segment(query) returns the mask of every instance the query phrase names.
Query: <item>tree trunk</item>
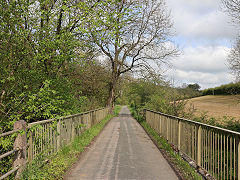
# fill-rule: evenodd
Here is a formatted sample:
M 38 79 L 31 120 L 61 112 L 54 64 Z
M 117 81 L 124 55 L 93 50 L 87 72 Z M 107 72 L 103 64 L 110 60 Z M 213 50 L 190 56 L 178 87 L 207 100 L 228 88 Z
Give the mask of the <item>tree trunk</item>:
M 115 87 L 114 88 L 114 83 L 111 82 L 110 85 L 109 89 L 109 93 L 107 102 L 107 106 L 113 108 L 114 93 Z
M 109 93 L 107 102 L 107 106 L 110 107 L 110 112 L 112 112 L 114 106 L 114 102 L 115 90 L 118 79 L 118 75 L 114 73 L 112 73 L 112 80 L 109 85 Z

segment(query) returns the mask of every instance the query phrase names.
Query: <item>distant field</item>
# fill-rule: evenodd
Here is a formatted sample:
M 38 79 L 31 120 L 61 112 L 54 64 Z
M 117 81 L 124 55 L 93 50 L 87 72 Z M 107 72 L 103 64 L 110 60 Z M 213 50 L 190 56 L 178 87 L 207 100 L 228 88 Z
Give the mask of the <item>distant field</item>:
M 240 96 L 236 96 L 226 95 L 227 96 L 218 95 L 214 96 L 210 95 L 209 96 L 205 96 L 189 99 L 188 104 L 188 105 L 192 104 L 196 110 L 196 114 L 200 115 L 201 113 L 206 112 L 210 116 L 217 117 L 215 118 L 226 116 L 230 117 L 234 117 L 238 119 L 240 119 Z

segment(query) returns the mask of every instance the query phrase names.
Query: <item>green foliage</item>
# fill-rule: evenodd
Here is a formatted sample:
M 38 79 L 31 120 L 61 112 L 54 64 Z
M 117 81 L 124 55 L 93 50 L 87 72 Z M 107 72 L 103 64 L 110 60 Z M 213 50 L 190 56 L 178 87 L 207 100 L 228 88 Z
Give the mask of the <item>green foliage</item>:
M 17 1 L 0 1 L 0 107 L 0 134 L 12 130 L 14 122 L 21 119 L 29 123 L 31 122 L 54 118 L 70 114 L 78 113 L 99 107 L 105 106 L 107 90 L 108 74 L 108 70 L 100 65 L 96 66 L 92 65 L 95 61 L 93 58 L 95 54 L 95 50 L 90 42 L 82 40 L 83 35 L 85 37 L 85 30 L 84 21 L 86 17 L 91 17 L 88 22 L 93 21 L 95 15 L 100 17 L 100 15 L 91 10 L 91 6 L 98 6 L 109 20 L 113 22 L 110 14 L 105 13 L 104 9 L 105 1 L 100 1 L 96 2 L 90 1 L 64 1 L 66 0 L 52 1 L 48 0 L 42 1 L 33 1 L 19 0 Z M 12 148 L 14 137 L 1 138 L 0 145 L 0 155 L 13 149 Z M 11 157 L 1 160 L 1 173 L 6 172 L 6 168 L 11 166 Z M 82 77 L 87 74 L 88 81 L 84 81 Z M 91 76 L 89 72 L 95 72 L 96 77 Z M 95 34 L 97 29 L 92 29 Z M 90 69 L 91 66 L 91 71 L 85 70 Z M 101 75 L 97 74 L 101 71 Z
M 177 100 L 179 96 L 176 94 L 170 94 L 169 92 L 161 96 L 159 95 L 153 95 L 151 96 L 149 101 L 145 104 L 144 108 L 153 110 L 167 114 L 168 114 L 181 117 L 185 117 L 189 116 L 189 112 L 190 114 L 193 112 L 189 111 L 184 111 L 185 107 L 185 106 L 187 103 L 187 101 L 181 101 L 183 100 L 176 101 L 176 98 Z
M 202 91 L 203 95 L 231 95 L 240 94 L 240 82 L 236 83 L 232 83 L 228 84 L 213 88 L 210 88 Z
M 84 149 L 88 146 L 95 136 L 97 136 L 109 120 L 113 117 L 118 115 L 120 111 L 121 107 L 119 106 L 115 106 L 113 115 L 109 115 L 103 120 L 91 128 L 83 132 L 80 136 L 75 138 L 71 145 L 66 146 L 61 149 L 60 151 L 55 154 L 54 154 L 49 157 L 44 157 L 43 155 L 42 159 L 36 160 L 38 161 L 33 161 L 33 163 L 28 165 L 26 169 L 23 173 L 21 179 L 62 179 L 64 174 L 67 169 L 71 167 L 72 164 L 78 160 L 80 153 L 84 151 Z
M 195 115 L 191 117 L 192 120 L 207 124 L 219 127 L 230 130 L 238 132 L 240 132 L 240 122 L 239 120 L 232 117 L 226 117 L 226 116 L 219 118 L 212 117 L 207 115 L 207 113 L 203 113 L 199 116 L 197 116 Z
M 194 98 L 192 97 L 197 97 L 202 95 L 201 91 L 200 90 L 199 91 L 200 87 L 199 85 L 195 83 L 196 84 L 183 84 L 183 86 L 178 88 L 177 89 L 178 95 L 179 93 L 180 100 Z
M 187 88 L 189 88 L 195 91 L 199 91 L 200 87 L 200 85 L 196 83 L 194 84 L 188 84 Z
M 221 127 L 234 131 L 240 132 L 240 124 L 239 120 L 237 120 L 233 118 L 226 118 L 225 116 L 224 120 L 225 119 L 223 123 L 224 123 Z
M 69 1 L 59 0 L 61 1 L 29 1 L 21 0 L 19 1 L 1 1 L 0 4 L 0 62 L 1 66 L 0 71 L 0 128 L 0 133 L 11 130 L 14 121 L 21 118 L 29 122 L 43 120 L 52 117 L 60 116 L 71 113 L 77 113 L 105 105 L 105 96 L 100 96 L 104 93 L 98 95 L 81 92 L 85 89 L 81 86 L 91 86 L 82 81 L 83 72 L 87 65 L 87 61 L 93 57 L 93 50 L 91 46 L 88 42 L 80 40 L 83 35 L 84 27 L 82 27 L 82 21 L 85 17 L 83 12 L 89 8 L 85 2 Z M 48 91 L 45 86 L 47 82 L 50 86 Z M 91 81 L 98 81 L 98 78 Z M 103 97 L 100 100 L 99 96 Z M 96 99 L 93 104 L 93 99 Z
M 17 107 L 19 109 L 18 110 L 16 114 L 12 114 L 10 117 L 14 123 L 17 120 L 24 120 L 27 122 L 31 122 L 38 121 L 43 119 L 47 119 L 56 118 L 60 115 L 66 114 L 66 110 L 63 109 L 64 100 L 63 99 L 58 93 L 57 91 L 51 89 L 50 84 L 51 86 L 51 82 L 46 80 L 47 81 L 44 81 L 42 86 L 38 91 L 37 93 L 32 92 L 22 93 L 18 99 L 13 99 L 14 104 L 20 104 L 19 100 L 20 102 L 24 97 L 25 99 L 25 103 L 20 106 L 14 107 L 16 111 Z
M 13 136 L 1 137 L 0 140 L 0 150 L 1 154 L 8 152 L 10 148 L 12 151 L 13 147 L 13 143 L 16 136 L 14 134 Z M 11 170 L 11 168 L 13 161 L 13 157 L 15 156 L 11 155 L 9 156 L 8 156 L 0 160 L 0 176 L 6 173 L 10 168 Z
M 185 106 L 187 103 L 187 101 L 183 101 L 179 100 L 182 96 L 179 93 L 177 89 L 172 88 L 165 83 L 166 82 L 155 83 L 149 80 L 135 80 L 137 81 L 130 82 L 124 96 L 128 98 L 128 103 L 131 107 L 140 111 L 140 110 L 144 108 L 154 110 L 160 112 L 177 116 L 186 117 L 190 116 L 192 113 L 192 111 L 185 111 Z

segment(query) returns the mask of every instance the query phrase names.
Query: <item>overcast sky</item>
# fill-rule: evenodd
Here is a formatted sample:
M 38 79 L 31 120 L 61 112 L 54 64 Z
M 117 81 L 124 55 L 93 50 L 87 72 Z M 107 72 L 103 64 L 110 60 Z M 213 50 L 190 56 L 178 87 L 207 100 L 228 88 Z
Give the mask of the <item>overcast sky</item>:
M 171 11 L 172 19 L 174 23 L 174 29 L 176 36 L 172 39 L 179 47 L 182 53 L 180 56 L 172 60 L 173 69 L 167 71 L 168 78 L 177 86 L 180 86 L 184 83 L 198 83 L 202 89 L 216 86 L 234 81 L 234 77 L 230 73 L 228 69 L 226 60 L 232 43 L 233 43 L 237 33 L 236 27 L 233 26 L 230 19 L 226 13 L 222 12 L 220 0 L 166 0 L 167 5 Z

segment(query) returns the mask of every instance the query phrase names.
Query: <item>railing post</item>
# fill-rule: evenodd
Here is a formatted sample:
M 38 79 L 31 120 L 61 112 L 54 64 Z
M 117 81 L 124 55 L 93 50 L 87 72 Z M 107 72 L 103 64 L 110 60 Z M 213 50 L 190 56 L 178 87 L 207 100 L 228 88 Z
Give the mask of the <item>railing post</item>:
M 181 120 L 178 120 L 178 149 L 180 152 L 181 148 Z
M 159 115 L 159 132 L 162 136 L 162 115 Z
M 168 141 L 169 139 L 169 121 L 168 117 L 166 117 L 167 130 L 166 137 Z
M 96 124 L 95 115 L 95 111 L 92 111 L 92 122 L 91 126 L 95 125 Z M 106 110 L 105 109 L 105 111 L 106 111 Z
M 146 109 L 143 109 L 143 118 L 146 122 Z
M 33 133 L 30 129 L 30 133 L 29 131 L 30 134 L 28 142 L 29 142 L 28 149 L 28 162 L 31 163 L 33 158 Z
M 145 112 L 145 121 L 148 122 L 148 113 L 146 109 Z
M 202 149 L 201 144 L 202 130 L 202 128 L 200 124 L 198 127 L 197 133 L 198 131 L 197 136 L 198 134 L 197 139 L 197 165 L 200 166 L 201 166 L 201 147 Z
M 75 117 L 73 117 L 72 120 L 71 129 L 72 127 L 71 132 L 71 140 L 73 141 L 75 137 Z
M 239 165 L 240 161 L 240 139 L 238 136 L 238 141 L 237 145 L 238 151 L 237 149 L 238 153 L 237 163 L 236 163 L 238 167 L 237 166 L 238 170 L 238 178 L 236 179 L 240 179 L 240 163 Z
M 59 119 L 57 123 L 57 152 L 60 148 L 61 142 L 61 133 L 60 135 L 61 131 L 61 120 Z
M 14 130 L 22 130 L 25 132 L 20 132 L 17 136 L 14 143 L 14 150 L 17 150 L 15 154 L 14 159 L 13 166 L 14 168 L 19 167 L 19 168 L 16 174 L 15 179 L 21 178 L 20 177 L 22 171 L 23 171 L 27 161 L 27 145 L 26 128 L 26 122 L 22 120 L 15 122 L 14 126 Z

